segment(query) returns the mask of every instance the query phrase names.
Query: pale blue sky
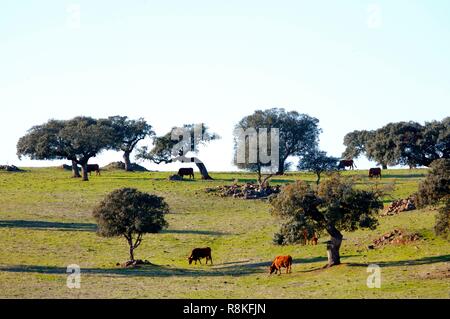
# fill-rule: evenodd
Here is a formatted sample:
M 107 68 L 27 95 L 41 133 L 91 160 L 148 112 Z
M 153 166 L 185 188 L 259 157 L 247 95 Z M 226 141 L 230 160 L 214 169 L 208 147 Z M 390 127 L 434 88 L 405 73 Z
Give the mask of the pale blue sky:
M 281 107 L 309 114 L 318 118 L 322 129 L 321 148 L 338 157 L 343 150 L 342 139 L 347 132 L 357 129 L 375 129 L 391 121 L 412 120 L 422 122 L 449 116 L 450 102 L 450 2 L 445 0 L 335 1 L 126 1 L 3 1 L 0 6 L 0 162 L 23 166 L 38 165 L 56 165 L 60 162 L 19 161 L 15 154 L 15 143 L 31 126 L 45 122 L 50 118 L 66 119 L 79 115 L 102 117 L 118 114 L 146 118 L 160 135 L 176 124 L 205 122 L 223 137 L 200 153 L 210 170 L 232 170 L 232 129 L 239 119 L 259 108 Z M 103 164 L 122 158 L 120 154 L 108 152 L 91 161 Z M 373 165 L 364 160 L 359 160 L 359 168 Z M 79 7 L 79 28 L 76 12 Z

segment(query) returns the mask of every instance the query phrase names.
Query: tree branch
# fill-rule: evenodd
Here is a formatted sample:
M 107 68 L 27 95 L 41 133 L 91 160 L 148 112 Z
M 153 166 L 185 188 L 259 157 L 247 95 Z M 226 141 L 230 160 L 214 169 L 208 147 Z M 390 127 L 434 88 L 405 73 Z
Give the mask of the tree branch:
M 135 242 L 133 246 L 135 248 L 136 248 L 141 244 L 142 240 L 142 233 L 139 233 Z

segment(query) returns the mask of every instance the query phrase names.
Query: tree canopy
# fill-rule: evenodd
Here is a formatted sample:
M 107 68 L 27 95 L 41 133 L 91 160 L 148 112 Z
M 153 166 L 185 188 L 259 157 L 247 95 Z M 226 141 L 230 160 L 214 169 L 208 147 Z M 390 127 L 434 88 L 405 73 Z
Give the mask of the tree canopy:
M 366 147 L 367 141 L 373 137 L 373 131 L 360 131 L 356 130 L 349 133 L 345 135 L 344 140 L 344 144 L 346 148 L 342 155 L 343 158 L 350 159 L 358 158 L 361 154 L 362 155 L 366 153 Z
M 322 173 L 327 172 L 331 172 L 337 170 L 338 166 L 339 159 L 335 157 L 328 156 L 326 152 L 316 149 L 302 156 L 297 167 L 300 171 L 308 171 L 313 172 L 317 175 L 317 179 L 316 183 L 319 184 Z
M 317 146 L 319 135 L 321 131 L 318 125 L 318 120 L 305 114 L 301 114 L 295 111 L 286 111 L 282 108 L 274 108 L 265 110 L 257 110 L 253 114 L 243 117 L 235 127 L 234 138 L 234 164 L 239 168 L 255 172 L 258 174 L 258 179 L 261 180 L 261 172 L 266 168 L 274 164 L 270 162 L 265 162 L 259 157 L 261 148 L 268 147 L 267 153 L 272 153 L 271 144 L 261 140 L 262 136 L 258 134 L 256 146 L 250 146 L 249 139 L 252 137 L 246 136 L 246 161 L 239 162 L 237 153 L 240 146 L 239 142 L 241 132 L 249 132 L 253 131 L 260 134 L 264 130 L 266 130 L 268 139 L 272 140 L 272 129 L 278 129 L 279 148 L 276 151 L 278 155 L 278 163 L 277 174 L 283 174 L 285 169 L 288 165 L 287 161 L 290 156 L 302 156 L 306 154 Z M 257 161 L 252 161 L 248 160 L 248 156 L 251 147 L 255 147 L 257 155 Z
M 51 119 L 45 124 L 34 126 L 28 131 L 26 135 L 20 138 L 17 144 L 17 153 L 18 157 L 27 156 L 33 160 L 45 160 L 64 159 L 68 157 L 64 150 L 64 146 L 62 142 L 58 137 L 59 133 L 65 125 L 64 121 L 55 120 Z
M 347 134 L 344 138 L 344 145 L 347 147 L 343 154 L 344 157 L 357 157 L 362 154 L 366 155 L 368 159 L 376 161 L 384 167 L 398 165 L 406 165 L 411 167 L 422 166 L 429 166 L 436 159 L 450 157 L 450 118 L 448 117 L 440 121 L 427 122 L 423 125 L 416 122 L 402 122 L 390 123 L 377 130 L 369 131 L 354 131 Z
M 103 201 L 93 210 L 93 214 L 98 226 L 97 232 L 100 236 L 109 237 L 121 236 L 125 237 L 129 246 L 130 261 L 134 261 L 134 250 L 141 244 L 144 233 L 157 233 L 168 226 L 165 216 L 169 211 L 169 207 L 162 197 L 141 192 L 133 188 L 123 188 L 114 191 L 107 195 Z
M 51 120 L 44 124 L 32 127 L 17 143 L 17 154 L 19 157 L 24 156 L 28 156 L 32 159 L 43 159 L 47 160 L 62 159 L 67 159 L 71 161 L 75 164 L 81 165 L 83 172 L 83 180 L 88 180 L 87 169 L 87 164 L 90 158 L 94 157 L 103 150 L 112 147 L 114 139 L 113 129 L 103 121 L 94 119 L 90 117 L 76 117 L 68 121 Z
M 107 119 L 107 124 L 112 127 L 114 135 L 114 144 L 113 146 L 115 150 L 119 150 L 124 152 L 123 156 L 125 165 L 125 171 L 133 171 L 131 164 L 130 155 L 136 146 L 138 142 L 155 134 L 150 124 L 149 124 L 142 118 L 135 120 L 130 119 L 126 116 L 112 116 Z
M 164 135 L 153 138 L 153 146 L 150 150 L 146 145 L 137 150 L 136 159 L 149 160 L 157 164 L 166 163 L 170 163 L 176 161 L 187 163 L 195 163 L 199 169 L 203 179 L 212 179 L 209 175 L 205 165 L 201 160 L 196 157 L 187 157 L 186 155 L 190 152 L 198 154 L 200 145 L 205 145 L 214 140 L 220 139 L 220 137 L 217 133 L 211 132 L 209 128 L 204 124 L 185 124 L 181 127 L 173 127 L 172 130 Z

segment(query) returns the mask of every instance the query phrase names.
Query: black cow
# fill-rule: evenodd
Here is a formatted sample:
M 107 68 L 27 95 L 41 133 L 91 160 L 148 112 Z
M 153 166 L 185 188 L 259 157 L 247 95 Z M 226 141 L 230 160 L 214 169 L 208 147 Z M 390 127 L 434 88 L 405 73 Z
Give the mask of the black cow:
M 194 172 L 193 168 L 180 168 L 178 172 L 178 175 L 182 177 L 182 179 L 184 175 L 191 177 L 189 178 L 195 179 L 194 176 Z
M 338 169 L 344 169 L 344 171 L 346 167 L 350 167 L 350 169 L 352 169 L 356 168 L 356 165 L 355 165 L 353 160 L 342 160 L 339 162 Z
M 189 264 L 192 264 L 192 260 L 193 262 L 194 260 L 196 265 L 198 260 L 199 261 L 201 265 L 201 258 L 206 258 L 206 264 L 208 263 L 208 259 L 212 264 L 211 248 L 210 247 L 206 247 L 204 248 L 194 248 L 191 253 L 191 254 L 188 258 Z
M 96 172 L 96 175 L 99 176 L 100 176 L 100 169 L 98 164 L 88 164 L 87 167 L 87 173 L 89 173 L 91 175 L 92 172 Z
M 370 168 L 369 171 L 369 178 L 378 177 L 381 179 L 381 168 Z

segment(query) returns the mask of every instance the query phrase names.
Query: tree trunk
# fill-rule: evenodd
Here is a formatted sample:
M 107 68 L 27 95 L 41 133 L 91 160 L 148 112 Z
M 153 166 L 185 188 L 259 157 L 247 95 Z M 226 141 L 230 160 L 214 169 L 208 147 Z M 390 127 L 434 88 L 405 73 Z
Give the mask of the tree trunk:
M 261 187 L 262 185 L 262 178 L 261 169 L 259 166 L 256 172 L 257 174 L 257 181 L 259 186 Z
M 276 174 L 277 175 L 284 175 L 285 171 L 284 170 L 285 160 L 281 160 L 279 164 L 278 170 Z
M 341 264 L 340 263 L 340 256 L 339 252 L 341 245 L 343 236 L 342 235 L 334 226 L 330 226 L 327 230 L 331 237 L 330 241 L 328 241 L 327 246 L 327 251 L 328 263 L 325 267 L 330 267 Z
M 130 261 L 134 261 L 134 249 L 133 245 L 130 245 L 129 254 L 130 252 Z
M 203 180 L 211 180 L 214 178 L 210 177 L 210 176 L 204 164 L 202 163 L 196 163 L 196 167 L 197 166 L 199 170 Z
M 87 181 L 89 180 L 88 176 L 87 167 L 87 162 L 86 164 L 82 164 L 82 179 L 83 181 Z
M 80 178 L 81 176 L 79 172 L 78 165 L 75 160 L 74 162 L 72 159 L 72 170 L 73 176 L 71 177 L 76 178 Z
M 321 176 L 320 173 L 317 173 L 317 177 L 316 184 L 319 185 Z
M 126 151 L 125 151 L 123 156 L 125 167 L 125 171 L 131 172 L 132 171 L 133 171 L 130 159 L 130 152 Z
M 382 168 L 383 170 L 388 169 L 387 164 L 382 164 Z

